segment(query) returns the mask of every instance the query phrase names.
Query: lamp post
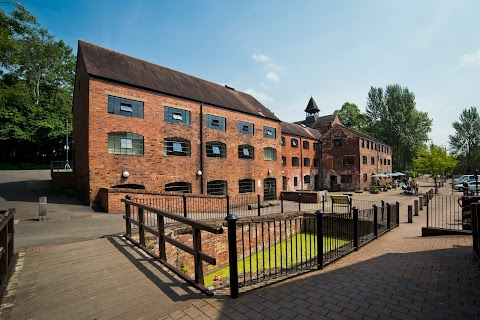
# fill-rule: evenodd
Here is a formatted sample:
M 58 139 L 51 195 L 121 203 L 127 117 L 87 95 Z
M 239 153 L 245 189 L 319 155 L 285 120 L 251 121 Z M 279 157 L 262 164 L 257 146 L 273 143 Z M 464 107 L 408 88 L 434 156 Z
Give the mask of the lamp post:
M 478 168 L 475 172 L 475 185 L 476 195 L 478 196 L 479 191 L 478 188 L 478 170 L 479 172 Z

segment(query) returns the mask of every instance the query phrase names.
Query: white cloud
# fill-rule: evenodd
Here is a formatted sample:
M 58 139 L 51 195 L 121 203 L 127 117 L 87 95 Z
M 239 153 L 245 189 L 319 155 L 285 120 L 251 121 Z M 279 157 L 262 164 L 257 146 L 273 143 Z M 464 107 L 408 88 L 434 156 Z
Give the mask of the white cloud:
M 267 62 L 271 60 L 270 58 L 262 54 L 253 54 L 252 57 L 253 60 L 261 62 Z
M 273 98 L 264 93 L 260 92 L 256 92 L 254 89 L 250 88 L 249 88 L 245 90 L 245 93 L 249 94 L 253 96 L 262 102 L 268 102 L 273 101 Z
M 270 63 L 266 65 L 265 68 L 271 70 L 279 70 L 279 68 L 276 64 Z
M 467 53 L 462 56 L 460 60 L 460 64 L 461 66 L 480 65 L 480 50 L 478 50 L 475 52 Z
M 274 72 L 270 72 L 266 74 L 266 78 L 272 81 L 275 81 L 276 82 L 280 80 L 280 77 Z

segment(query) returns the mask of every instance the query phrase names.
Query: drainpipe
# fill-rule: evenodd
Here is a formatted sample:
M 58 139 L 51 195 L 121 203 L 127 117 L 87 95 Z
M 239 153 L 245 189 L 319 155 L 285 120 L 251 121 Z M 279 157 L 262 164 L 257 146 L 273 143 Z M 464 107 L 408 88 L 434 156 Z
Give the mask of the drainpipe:
M 203 102 L 201 102 L 200 109 L 200 128 L 199 132 L 200 136 L 200 170 L 202 173 L 199 178 L 200 178 L 200 193 L 203 194 L 204 192 L 204 177 L 205 175 L 204 168 L 203 149 L 204 151 L 203 136 Z

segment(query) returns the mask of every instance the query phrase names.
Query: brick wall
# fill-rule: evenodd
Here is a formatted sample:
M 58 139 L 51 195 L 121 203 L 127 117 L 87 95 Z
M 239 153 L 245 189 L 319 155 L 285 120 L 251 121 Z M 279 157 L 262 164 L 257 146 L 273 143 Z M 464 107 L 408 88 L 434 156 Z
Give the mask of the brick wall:
M 88 100 L 78 94 L 78 99 L 74 104 L 74 127 L 82 127 L 75 134 L 77 149 L 76 163 L 78 167 L 77 181 L 89 177 L 90 202 L 101 202 L 99 192 L 100 188 L 109 188 L 116 185 L 135 184 L 144 186 L 146 191 L 155 192 L 163 192 L 166 184 L 174 182 L 190 182 L 192 187 L 192 193 L 199 194 L 203 190 L 205 194 L 207 181 L 218 180 L 227 180 L 229 194 L 235 196 L 239 192 L 238 181 L 246 178 L 255 179 L 255 193 L 263 194 L 263 181 L 267 178 L 274 178 L 277 182 L 277 198 L 281 190 L 281 163 L 280 124 L 275 121 L 210 106 L 203 105 L 203 114 L 210 114 L 227 117 L 226 132 L 208 129 L 203 125 L 203 142 L 200 135 L 200 103 L 172 97 L 96 79 L 90 77 Z M 109 132 L 130 132 L 144 136 L 144 155 L 117 155 L 108 153 L 108 136 Z M 108 113 L 107 104 L 108 95 L 123 97 L 144 102 L 144 119 L 125 117 Z M 168 137 L 177 137 L 191 140 L 191 157 L 164 156 L 164 140 Z M 190 126 L 168 123 L 164 123 L 164 105 L 191 111 Z M 206 158 L 205 143 L 209 141 L 219 141 L 227 144 L 227 158 Z M 255 160 L 238 159 L 238 144 L 249 144 L 255 147 Z M 254 123 L 254 136 L 238 134 L 237 124 L 239 120 Z M 277 149 L 277 161 L 267 161 L 263 160 L 263 150 L 266 146 Z M 264 138 L 263 133 L 263 125 L 275 128 L 277 133 L 277 139 Z M 204 166 L 202 170 L 200 164 L 200 142 L 203 143 Z M 129 171 L 130 177 L 124 179 L 121 175 L 123 171 Z M 199 169 L 204 173 L 201 177 L 196 174 Z M 89 120 L 87 125 L 83 124 L 87 115 Z M 84 164 L 88 159 L 88 166 Z M 83 90 L 83 86 L 78 89 Z

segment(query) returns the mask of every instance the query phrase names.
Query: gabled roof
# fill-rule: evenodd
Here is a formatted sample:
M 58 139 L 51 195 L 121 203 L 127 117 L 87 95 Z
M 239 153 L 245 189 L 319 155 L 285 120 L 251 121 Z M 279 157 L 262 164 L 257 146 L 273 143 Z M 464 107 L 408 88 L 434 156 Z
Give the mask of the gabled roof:
M 306 123 L 306 120 L 304 120 L 293 122 L 296 124 L 305 124 L 312 128 L 318 129 L 329 126 L 331 121 L 332 123 L 338 115 L 332 114 L 332 115 L 328 115 L 316 118 L 314 123 Z
M 318 108 L 316 103 L 312 96 L 309 101 L 305 110 L 304 111 L 308 113 L 313 113 L 320 112 L 320 109 Z
M 252 115 L 261 117 L 276 121 L 280 121 L 271 111 L 250 95 L 245 93 L 176 71 L 148 62 L 110 50 L 79 40 L 78 49 L 83 57 L 88 74 L 92 76 L 161 93 L 183 98 Z
M 343 130 L 348 131 L 359 137 L 366 139 L 368 139 L 377 143 L 379 143 L 390 147 L 389 145 L 382 141 L 366 134 L 344 126 L 343 125 L 335 124 L 331 129 L 324 134 L 325 135 L 329 134 L 331 130 L 333 130 L 340 127 Z
M 306 138 L 315 139 L 320 139 L 321 137 L 321 133 L 317 130 L 306 127 L 304 127 L 301 125 L 285 122 L 281 122 L 281 126 L 282 134 L 292 135 Z

